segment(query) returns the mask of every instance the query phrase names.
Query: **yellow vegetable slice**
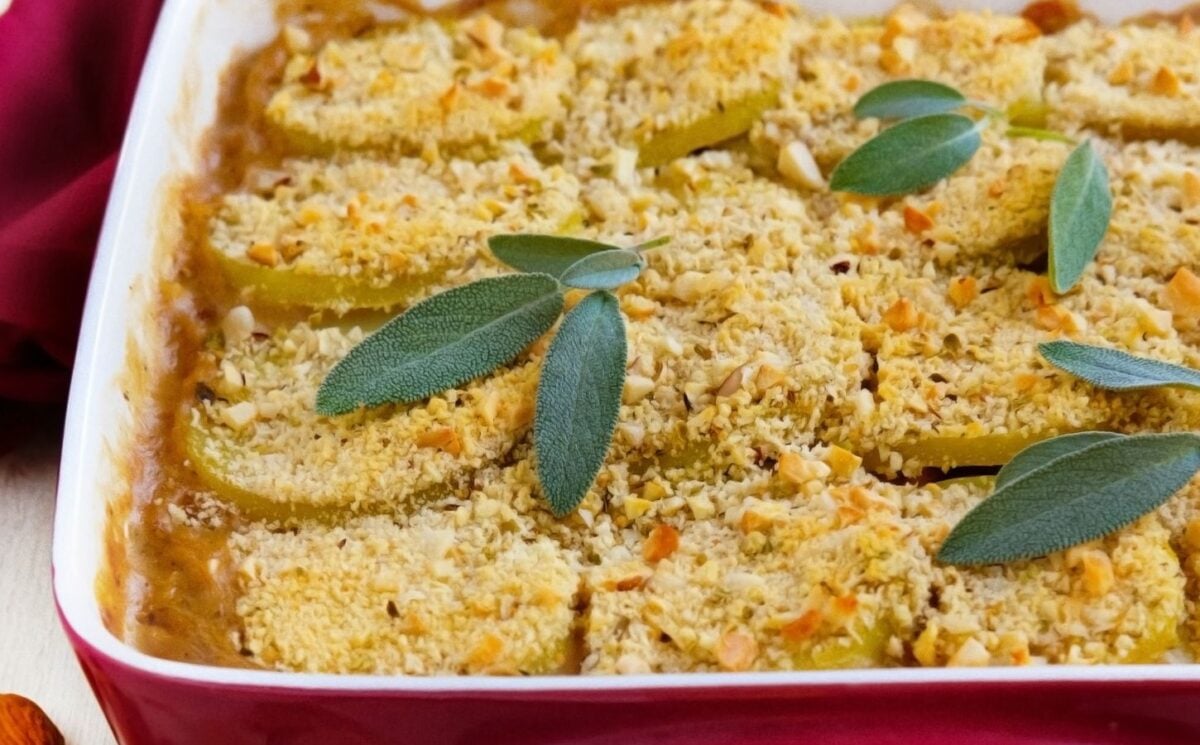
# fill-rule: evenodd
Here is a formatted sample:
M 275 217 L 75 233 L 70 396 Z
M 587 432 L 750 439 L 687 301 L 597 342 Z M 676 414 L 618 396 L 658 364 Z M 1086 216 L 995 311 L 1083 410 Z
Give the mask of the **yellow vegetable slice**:
M 574 70 L 557 42 L 530 30 L 508 28 L 485 14 L 449 24 L 426 18 L 350 39 L 333 39 L 316 51 L 297 44 L 285 69 L 283 81 L 266 108 L 267 116 L 296 146 L 319 155 L 350 148 L 414 154 L 429 144 L 448 152 L 486 151 L 503 139 L 539 140 L 566 114 L 562 99 Z
M 899 443 L 893 447 L 907 459 L 915 460 L 925 465 L 948 470 L 955 467 L 978 466 L 1002 466 L 1027 447 L 1040 441 L 1061 433 L 1042 432 L 1034 434 L 987 434 L 976 436 L 948 437 L 933 436 L 910 442 Z
M 1170 534 L 1156 514 L 1150 515 L 1108 537 L 1040 558 L 987 567 L 957 567 L 931 563 L 926 607 L 921 611 L 923 627 L 911 643 L 915 658 L 923 665 L 1022 665 L 1040 663 L 1153 663 L 1177 643 L 1177 628 L 1183 621 L 1185 611 L 1184 578 L 1180 563 L 1170 544 Z M 953 524 L 989 494 L 989 486 L 959 482 L 914 488 L 905 500 L 908 524 L 933 553 Z
M 803 653 L 794 656 L 796 668 L 824 670 L 878 667 L 886 662 L 886 648 L 892 633 L 890 624 L 881 621 L 870 626 L 856 628 L 849 636 L 821 642 Z
M 229 339 L 224 349 L 209 352 L 211 373 L 203 381 L 209 393 L 196 404 L 186 425 L 185 446 L 200 482 L 251 518 L 276 520 L 329 519 L 337 516 L 405 512 L 464 486 L 475 471 L 503 457 L 520 440 L 530 422 L 539 361 L 522 361 L 509 368 L 409 406 L 383 406 L 335 417 L 320 417 L 313 408 L 316 391 L 328 370 L 363 336 L 361 330 L 301 325 L 279 329 L 268 338 Z
M 641 166 L 656 166 L 747 132 L 765 110 L 776 105 L 781 84 L 790 76 L 787 12 L 744 0 L 697 0 L 686 3 L 639 4 L 623 8 L 610 16 L 583 20 L 565 44 L 578 69 L 577 100 L 568 118 L 562 147 L 568 158 L 608 157 L 613 147 L 638 148 Z
M 722 104 L 718 110 L 690 121 L 642 136 L 638 141 L 639 165 L 643 167 L 651 167 L 663 165 L 697 150 L 729 140 L 747 132 L 761 117 L 763 113 L 778 103 L 777 85 L 741 100 Z
M 208 227 L 207 253 L 228 282 L 246 293 L 252 301 L 269 305 L 339 310 L 400 307 L 447 284 L 458 284 L 501 271 L 486 249 L 487 236 L 505 232 L 560 232 L 574 228 L 579 222 L 579 184 L 559 166 L 543 166 L 523 147 L 480 163 L 460 160 L 428 162 L 411 158 L 384 161 L 358 156 L 328 162 L 309 160 L 286 161 L 278 171 L 264 172 L 252 179 L 266 185 L 226 194 L 217 205 Z
M 287 532 L 256 524 L 233 533 L 230 543 L 242 591 L 235 607 L 244 627 L 243 646 L 253 659 L 271 668 L 309 672 L 390 674 L 536 674 L 556 671 L 569 661 L 574 620 L 573 606 L 578 587 L 577 554 L 536 533 L 529 519 L 513 513 L 502 503 L 482 498 L 460 504 L 458 511 L 422 510 L 405 519 L 381 516 L 353 519 L 337 526 L 306 524 Z

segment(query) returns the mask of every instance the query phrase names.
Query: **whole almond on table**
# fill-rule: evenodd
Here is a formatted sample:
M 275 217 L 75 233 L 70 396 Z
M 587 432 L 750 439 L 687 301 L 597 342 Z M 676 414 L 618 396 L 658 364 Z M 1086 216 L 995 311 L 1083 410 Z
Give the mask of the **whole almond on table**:
M 63 745 L 64 739 L 60 732 L 37 704 L 24 697 L 14 694 L 0 694 L 0 745 Z

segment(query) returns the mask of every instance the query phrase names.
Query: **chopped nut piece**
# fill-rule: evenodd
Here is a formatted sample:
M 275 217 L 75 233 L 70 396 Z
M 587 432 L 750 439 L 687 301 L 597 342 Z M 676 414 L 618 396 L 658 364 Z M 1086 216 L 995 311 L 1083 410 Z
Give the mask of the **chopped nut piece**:
M 1178 96 L 1181 92 L 1181 82 L 1177 74 L 1169 68 L 1165 67 L 1160 67 L 1156 72 L 1151 82 L 1150 89 L 1155 94 L 1167 96 Z
M 680 540 L 680 534 L 673 526 L 666 524 L 659 524 L 651 530 L 643 547 L 643 558 L 650 562 L 657 562 L 670 556 L 679 548 Z
M 1089 551 L 1082 560 L 1083 574 L 1082 580 L 1085 591 L 1090 597 L 1101 597 L 1110 591 L 1115 583 L 1112 563 L 1108 555 L 1100 551 Z
M 1180 267 L 1166 286 L 1164 295 L 1168 307 L 1177 318 L 1183 318 L 1194 319 L 1200 317 L 1200 277 L 1185 267 Z
M 948 666 L 961 666 L 978 667 L 987 666 L 990 662 L 990 655 L 982 643 L 971 637 L 948 659 Z
M 234 430 L 240 430 L 246 427 L 256 419 L 258 413 L 255 404 L 246 400 L 221 410 L 221 414 L 222 422 Z
M 1133 81 L 1136 72 L 1133 64 L 1131 60 L 1126 58 L 1116 65 L 1109 73 L 1107 78 L 1109 83 L 1116 85 L 1125 85 Z
M 853 475 L 862 464 L 863 459 L 848 450 L 835 445 L 831 447 L 827 457 L 828 464 L 834 474 L 841 478 L 848 478 Z
M 832 469 L 824 463 L 819 461 L 807 459 L 797 453 L 789 451 L 782 454 L 777 462 L 777 474 L 787 482 L 794 485 L 801 485 L 816 480 L 823 480 L 828 477 Z
M 254 243 L 247 249 L 246 254 L 249 259 L 264 266 L 271 267 L 275 267 L 280 262 L 280 255 L 277 249 L 273 245 L 264 243 Z
M 920 234 L 928 230 L 933 227 L 933 221 L 929 214 L 922 210 L 910 205 L 905 205 L 903 212 L 904 221 L 906 229 L 911 233 L 916 234 Z
M 638 375 L 627 375 L 622 398 L 624 404 L 630 405 L 635 404 L 647 397 L 655 389 L 655 384 L 653 380 L 644 376 Z
M 1082 17 L 1082 13 L 1077 3 L 1072 0 L 1039 0 L 1028 5 L 1021 11 L 1021 15 L 1027 20 L 1031 22 L 1045 34 L 1054 34 L 1079 21 Z
M 815 609 L 810 609 L 794 620 L 783 626 L 780 632 L 784 639 L 790 642 L 801 642 L 809 638 L 819 629 L 822 622 L 822 615 L 820 611 Z
M 736 368 L 728 375 L 717 389 L 716 394 L 719 397 L 726 397 L 731 396 L 738 392 L 742 387 L 746 366 L 743 365 Z
M 736 631 L 728 631 L 721 636 L 716 645 L 715 652 L 718 664 L 727 671 L 744 671 L 750 669 L 758 654 L 758 647 L 754 638 L 744 632 Z
M 644 515 L 653 506 L 653 502 L 645 499 L 633 496 L 627 496 L 624 500 L 624 512 L 626 517 L 632 521 Z
M 812 190 L 820 190 L 826 187 L 824 178 L 811 152 L 806 144 L 800 141 L 793 141 L 781 150 L 777 162 L 777 169 L 784 177 L 794 184 Z
M 1030 281 L 1027 295 L 1031 303 L 1038 307 L 1049 305 L 1055 301 L 1055 295 L 1051 287 L 1047 278 L 1043 276 L 1039 276 Z
M 979 289 L 977 280 L 972 276 L 964 276 L 952 279 L 949 284 L 948 291 L 948 297 L 956 308 L 960 310 L 970 304 L 979 294 Z
M 240 305 L 229 310 L 222 322 L 221 328 L 226 346 L 237 346 L 249 338 L 253 332 L 255 324 L 255 317 L 248 306 Z
M 416 440 L 417 446 L 436 448 L 455 456 L 461 455 L 463 443 L 453 428 L 443 427 L 419 435 Z
M 1185 171 L 1182 178 L 1182 206 L 1186 209 L 1190 209 L 1200 207 L 1200 174 L 1193 171 Z
M 886 324 L 894 331 L 901 333 L 911 330 L 919 324 L 920 319 L 919 314 L 914 304 L 908 298 L 901 298 L 885 311 L 883 318 Z

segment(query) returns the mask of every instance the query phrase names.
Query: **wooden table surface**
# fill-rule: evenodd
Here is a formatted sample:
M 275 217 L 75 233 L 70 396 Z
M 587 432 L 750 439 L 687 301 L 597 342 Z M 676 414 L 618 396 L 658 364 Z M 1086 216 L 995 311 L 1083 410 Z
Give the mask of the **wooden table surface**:
M 17 446 L 0 456 L 0 692 L 14 692 L 36 701 L 61 729 L 69 745 L 110 745 L 115 742 L 61 629 L 52 601 L 50 565 L 51 532 L 61 432 L 61 412 L 53 409 L 0 409 L 0 438 Z M 29 422 L 35 422 L 32 432 L 25 430 Z M 23 429 L 19 435 L 13 433 L 19 423 Z

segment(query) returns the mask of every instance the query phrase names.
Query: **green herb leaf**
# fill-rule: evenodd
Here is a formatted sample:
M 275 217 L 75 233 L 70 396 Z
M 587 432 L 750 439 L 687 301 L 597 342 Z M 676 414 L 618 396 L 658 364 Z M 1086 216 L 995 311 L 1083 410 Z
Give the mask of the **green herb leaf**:
M 543 491 L 554 513 L 563 516 L 574 510 L 590 488 L 607 454 L 619 413 L 627 357 L 625 328 L 617 299 L 608 292 L 596 292 L 586 297 L 567 314 L 552 342 L 544 362 L 538 389 L 533 437 L 537 461 L 537 473 Z
M 317 393 L 316 410 L 324 416 L 349 412 L 359 407 L 419 400 L 456 386 L 490 372 L 513 359 L 552 326 L 562 312 L 563 300 L 557 280 L 544 274 L 518 274 L 485 279 L 432 296 L 387 323 L 348 353 L 328 374 Z
M 951 532 L 938 553 L 938 560 L 951 564 L 970 565 L 998 563 L 1041 556 L 1107 535 L 1156 508 L 1183 487 L 1200 469 L 1200 436 L 1190 433 L 1137 435 L 1104 440 L 1054 459 L 1006 484 L 970 511 Z
M 1107 230 L 1112 210 L 1112 200 L 1107 172 L 1103 163 L 1089 141 L 1085 141 L 1070 154 L 1056 180 L 1052 195 L 1049 218 L 1049 257 L 1048 274 L 1053 289 L 1059 293 L 1065 292 L 1075 285 L 1094 256 Z
M 581 259 L 563 273 L 560 280 L 565 285 L 579 289 L 608 290 L 614 289 L 637 278 L 644 267 L 644 259 L 635 251 L 620 248 L 591 254 Z
M 862 96 L 854 106 L 854 115 L 859 118 L 904 119 L 932 114 L 949 112 L 968 104 L 965 96 L 952 87 L 928 80 L 911 79 L 888 82 L 874 88 Z
M 1000 488 L 1019 477 L 1037 469 L 1057 458 L 1106 440 L 1123 438 L 1122 434 L 1096 431 L 1068 434 L 1048 439 L 1025 448 L 1010 460 L 998 473 L 995 480 L 995 487 Z
M 613 250 L 618 247 L 591 240 L 561 236 L 533 234 L 495 235 L 488 239 L 489 248 L 500 261 L 522 272 L 547 274 L 560 279 L 564 272 L 583 258 L 595 253 Z
M 980 147 L 981 141 L 979 126 L 969 118 L 958 114 L 935 114 L 907 120 L 885 130 L 852 153 L 837 166 L 831 177 L 832 190 L 879 196 L 906 194 L 926 188 L 955 172 L 967 162 Z
M 1200 371 L 1182 366 L 1133 355 L 1114 349 L 1094 346 L 1063 340 L 1041 343 L 1038 348 L 1043 357 L 1053 365 L 1100 388 L 1117 391 L 1146 389 L 1160 387 L 1180 387 L 1200 389 Z

